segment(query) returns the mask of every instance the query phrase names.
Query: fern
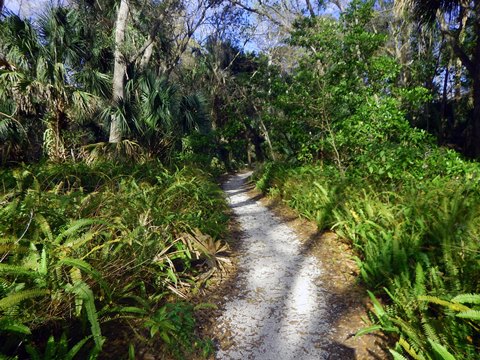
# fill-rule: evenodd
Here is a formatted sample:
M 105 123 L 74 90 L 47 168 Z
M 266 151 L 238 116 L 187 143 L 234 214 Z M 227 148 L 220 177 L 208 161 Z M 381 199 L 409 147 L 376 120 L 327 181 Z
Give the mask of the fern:
M 0 309 L 5 310 L 14 306 L 28 299 L 48 295 L 49 291 L 45 289 L 32 289 L 26 290 L 16 292 L 5 297 L 0 300 Z
M 5 264 L 0 263 L 0 274 L 6 274 L 14 276 L 25 276 L 34 277 L 34 278 L 38 276 L 38 273 L 27 267 L 19 265 L 15 265 Z
M 463 311 L 461 312 L 456 314 L 457 317 L 463 318 L 471 320 L 475 320 L 480 321 L 480 310 L 466 310 L 468 311 Z
M 13 319 L 8 317 L 5 317 L 0 319 L 0 331 L 3 332 L 12 332 L 25 335 L 30 335 L 31 331 L 29 327 Z
M 97 281 L 102 288 L 106 293 L 109 298 L 111 292 L 107 284 L 100 273 L 84 260 L 68 258 L 64 258 L 58 261 L 58 266 L 65 265 L 75 267 L 87 274 L 91 276 L 93 279 Z
M 452 310 L 455 311 L 467 311 L 470 309 L 466 306 L 462 305 L 458 303 L 455 303 L 440 299 L 436 297 L 430 296 L 420 296 L 417 298 L 421 301 L 426 301 L 432 303 L 433 303 L 447 307 Z
M 74 221 L 56 237 L 54 241 L 56 244 L 60 244 L 63 240 L 73 235 L 75 235 L 81 230 L 86 227 L 95 224 L 105 223 L 104 222 L 94 219 L 80 219 Z
M 411 345 L 402 337 L 401 336 L 398 342 L 398 343 L 413 359 L 418 360 L 423 360 L 425 359 L 422 355 L 417 353 Z
M 389 349 L 389 351 L 392 355 L 394 360 L 408 360 L 408 359 L 396 351 L 392 349 Z
M 82 300 L 84 308 L 91 326 L 91 330 L 96 347 L 100 351 L 102 347 L 104 342 L 104 338 L 102 336 L 100 326 L 98 321 L 97 312 L 95 307 L 94 298 L 93 292 L 87 284 L 83 282 L 78 282 L 73 285 L 67 286 L 67 291 L 72 292 Z
M 40 228 L 40 229 L 44 235 L 49 241 L 53 241 L 53 234 L 49 224 L 45 217 L 41 214 L 36 214 L 35 217 L 35 219 Z
M 52 334 L 48 339 L 43 355 L 37 348 L 30 344 L 26 345 L 26 351 L 30 356 L 32 360 L 73 360 L 78 353 L 91 337 L 91 336 L 86 337 L 81 340 L 69 349 L 68 346 L 68 342 L 65 331 L 61 336 L 58 342 Z
M 442 345 L 430 339 L 428 339 L 428 340 L 436 354 L 440 356 L 442 360 L 456 360 L 454 356 Z
M 451 301 L 454 303 L 461 303 L 480 304 L 480 294 L 462 294 L 455 296 Z

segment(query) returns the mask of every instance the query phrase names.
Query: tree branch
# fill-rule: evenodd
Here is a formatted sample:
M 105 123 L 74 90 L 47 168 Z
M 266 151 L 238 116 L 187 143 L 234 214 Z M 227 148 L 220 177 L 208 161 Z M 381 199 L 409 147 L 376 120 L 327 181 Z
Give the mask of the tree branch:
M 441 15 L 437 16 L 442 34 L 446 35 L 450 42 L 455 55 L 457 55 L 469 73 L 472 77 L 474 76 L 476 64 L 469 57 L 465 51 L 462 47 L 458 38 L 458 33 L 450 31 L 444 17 L 440 14 Z

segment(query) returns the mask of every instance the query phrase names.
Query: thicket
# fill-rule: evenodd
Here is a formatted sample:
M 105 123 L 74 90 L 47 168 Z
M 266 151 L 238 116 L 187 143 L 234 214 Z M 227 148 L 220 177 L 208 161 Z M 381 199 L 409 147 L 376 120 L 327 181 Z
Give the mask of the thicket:
M 184 358 L 190 354 L 206 356 L 213 351 L 212 344 L 196 334 L 192 296 L 205 286 L 212 274 L 226 261 L 227 246 L 222 242 L 226 229 L 225 200 L 213 177 L 234 163 L 229 155 L 219 149 L 223 131 L 216 116 L 222 109 L 211 106 L 214 100 L 208 93 L 217 81 L 212 72 L 219 67 L 214 48 L 220 40 L 212 38 L 210 46 L 202 46 L 192 39 L 194 31 L 224 7 L 220 2 L 200 2 L 197 9 L 185 2 L 87 1 L 79 0 L 46 8 L 28 18 L 0 7 L 0 334 L 0 356 L 53 359 L 111 357 L 138 358 L 138 351 L 155 347 L 159 357 Z M 222 69 L 245 57 L 230 45 L 222 50 L 235 52 Z
M 303 47 L 307 53 L 288 87 L 279 85 L 276 107 L 281 120 L 272 130 L 271 134 L 290 134 L 283 160 L 266 164 L 256 172 L 256 185 L 262 191 L 281 198 L 303 216 L 316 222 L 320 230 L 332 229 L 354 248 L 361 278 L 370 291 L 374 307 L 372 318 L 374 325 L 359 333 L 382 330 L 395 336 L 396 344 L 390 351 L 395 359 L 475 359 L 480 352 L 480 190 L 480 167 L 478 163 L 466 161 L 455 151 L 438 147 L 432 137 L 424 131 L 412 127 L 408 120 L 413 108 L 420 110 L 429 97 L 428 92 L 420 86 L 408 88 L 398 85 L 399 65 L 381 50 L 386 37 L 372 28 L 373 11 L 372 2 L 353 2 L 339 21 L 325 18 L 298 23 L 291 39 L 292 44 Z
M 375 307 L 374 328 L 394 333 L 398 341 L 392 352 L 397 359 L 475 358 L 479 350 L 479 165 L 464 160 L 455 151 L 437 147 L 434 140 L 478 157 L 479 106 L 478 55 L 478 6 L 473 2 L 351 1 L 345 9 L 341 2 L 311 2 L 308 11 L 288 1 L 258 1 L 246 6 L 237 1 L 176 1 L 74 0 L 27 19 L 0 8 L 0 270 L 0 351 L 13 356 L 40 358 L 94 357 L 104 349 L 109 349 L 111 329 L 138 329 L 127 353 L 134 359 L 137 340 L 158 339 L 164 352 L 180 358 L 189 352 L 210 352 L 210 344 L 195 335 L 191 304 L 178 300 L 198 290 L 225 258 L 221 237 L 225 230 L 224 200 L 206 172 L 216 173 L 256 161 L 271 160 L 258 173 L 258 188 L 279 196 L 322 229 L 332 228 L 355 247 L 362 279 L 369 286 Z M 265 52 L 246 54 L 242 48 L 264 20 L 269 24 Z M 339 16 L 326 15 L 326 4 L 338 6 Z M 387 305 L 383 307 L 373 296 L 381 297 Z
M 158 162 L 151 161 L 142 164 L 128 165 L 100 162 L 90 165 L 84 163 L 44 164 L 27 165 L 0 172 L 0 333 L 2 340 L 0 351 L 4 356 L 39 359 L 94 358 L 106 349 L 135 359 L 135 348 L 155 341 L 162 356 L 183 358 L 188 354 L 194 353 L 206 355 L 212 351 L 212 343 L 198 337 L 195 331 L 194 307 L 186 300 L 201 289 L 215 270 L 222 266 L 227 248 L 220 239 L 226 232 L 225 202 L 220 189 L 207 172 L 194 168 L 167 169 Z M 111 342 L 123 333 L 114 329 L 121 329 L 129 334 L 131 342 Z

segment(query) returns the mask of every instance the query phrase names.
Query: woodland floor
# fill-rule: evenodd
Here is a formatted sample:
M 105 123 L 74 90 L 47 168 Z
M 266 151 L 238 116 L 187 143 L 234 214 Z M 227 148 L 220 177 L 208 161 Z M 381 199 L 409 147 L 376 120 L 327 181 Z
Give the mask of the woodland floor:
M 215 359 L 257 359 L 261 360 L 316 359 L 386 359 L 385 340 L 379 333 L 357 337 L 353 336 L 358 330 L 366 326 L 367 306 L 366 290 L 358 284 L 358 270 L 352 258 L 352 250 L 332 233 L 319 233 L 313 223 L 300 219 L 294 212 L 278 202 L 265 198 L 248 184 L 249 172 L 230 176 L 224 186 L 233 214 L 232 265 L 203 300 L 217 305 L 217 309 L 204 312 L 199 319 L 202 334 L 214 339 L 217 350 Z

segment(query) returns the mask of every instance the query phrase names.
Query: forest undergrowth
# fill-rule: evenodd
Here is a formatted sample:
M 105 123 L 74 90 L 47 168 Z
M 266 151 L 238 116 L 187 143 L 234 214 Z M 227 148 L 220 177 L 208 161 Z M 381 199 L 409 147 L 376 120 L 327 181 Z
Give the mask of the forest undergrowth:
M 480 351 L 480 282 L 478 276 L 480 269 L 480 187 L 479 182 L 480 168 L 478 164 L 464 161 L 453 151 L 425 145 L 420 147 L 408 144 L 352 157 L 350 166 L 340 171 L 335 165 L 321 162 L 305 165 L 282 163 L 268 163 L 256 173 L 257 187 L 267 194 L 279 197 L 302 216 L 317 222 L 319 229 L 331 229 L 354 246 L 361 279 L 367 285 L 374 309 L 370 317 L 374 325 L 361 331 L 358 335 L 378 330 L 388 333 L 396 339 L 396 347 L 390 350 L 395 359 L 476 359 Z M 402 169 L 398 153 L 406 154 L 403 158 L 408 165 L 408 169 Z M 384 161 L 375 161 L 380 156 Z
M 124 165 L 103 162 L 90 165 L 84 163 L 27 165 L 11 169 L 2 169 L 0 173 L 0 326 L 2 358 L 63 359 L 105 357 L 104 349 L 109 349 L 113 334 L 104 330 L 115 328 L 129 329 L 131 343 L 122 344 L 125 348 L 115 350 L 131 359 L 136 358 L 136 347 L 156 343 L 156 352 L 167 358 L 184 358 L 190 354 L 206 356 L 213 351 L 211 341 L 199 338 L 195 332 L 194 307 L 187 299 L 204 287 L 210 276 L 226 260 L 223 256 L 227 249 L 221 239 L 226 230 L 226 204 L 220 189 L 209 174 L 196 168 L 167 169 L 158 162 L 151 161 L 142 164 Z

